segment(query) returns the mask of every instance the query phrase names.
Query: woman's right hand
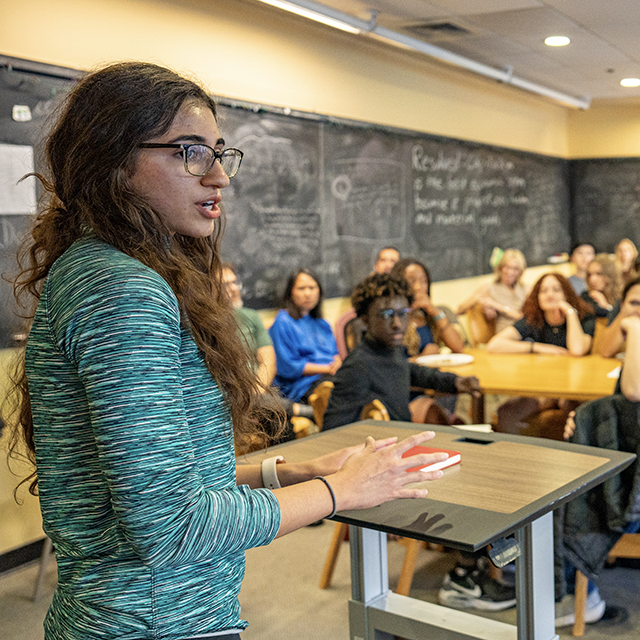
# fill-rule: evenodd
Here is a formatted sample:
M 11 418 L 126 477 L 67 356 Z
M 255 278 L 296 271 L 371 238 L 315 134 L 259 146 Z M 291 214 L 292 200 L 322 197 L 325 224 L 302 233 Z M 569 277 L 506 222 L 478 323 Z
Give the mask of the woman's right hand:
M 599 306 L 608 310 L 611 306 L 603 292 L 595 290 L 590 290 L 588 293 L 589 297 Z
M 327 478 L 335 492 L 338 510 L 369 508 L 397 498 L 421 498 L 427 495 L 427 489 L 415 487 L 407 488 L 410 484 L 438 479 L 443 475 L 441 471 L 424 472 L 420 471 L 406 472 L 411 468 L 423 466 L 446 459 L 446 453 L 421 454 L 407 458 L 402 458 L 403 453 L 420 444 L 432 439 L 436 434 L 427 431 L 408 437 L 400 442 L 377 449 L 376 442 L 372 437 L 367 438 L 363 448 L 349 457 L 339 471 Z

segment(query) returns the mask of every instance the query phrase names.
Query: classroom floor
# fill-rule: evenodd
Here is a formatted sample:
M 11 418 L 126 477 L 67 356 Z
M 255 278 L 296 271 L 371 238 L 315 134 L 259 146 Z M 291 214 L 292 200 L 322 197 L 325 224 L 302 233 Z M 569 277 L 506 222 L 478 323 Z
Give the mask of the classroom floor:
M 269 547 L 251 550 L 247 554 L 247 571 L 241 594 L 242 614 L 251 624 L 242 635 L 243 640 L 348 640 L 348 600 L 350 596 L 349 549 L 346 542 L 341 550 L 331 588 L 323 591 L 317 587 L 334 524 L 326 521 L 322 526 L 305 528 L 273 543 Z M 4 640 L 43 640 L 42 622 L 55 587 L 55 562 L 52 562 L 47 572 L 42 598 L 37 604 L 31 601 L 38 566 L 33 565 L 0 576 L 0 637 Z M 640 635 L 640 569 L 617 568 L 604 570 L 600 590 L 606 602 L 625 607 L 629 613 L 628 621 L 613 626 L 602 622 L 588 626 L 584 637 L 589 640 L 636 640 Z M 411 596 L 435 603 L 442 576 L 453 564 L 453 554 L 425 551 L 420 554 Z M 391 588 L 396 584 L 405 548 L 396 543 L 389 543 L 389 571 Z M 484 615 L 515 624 L 515 609 L 509 611 Z M 571 637 L 571 627 L 558 630 L 560 637 Z

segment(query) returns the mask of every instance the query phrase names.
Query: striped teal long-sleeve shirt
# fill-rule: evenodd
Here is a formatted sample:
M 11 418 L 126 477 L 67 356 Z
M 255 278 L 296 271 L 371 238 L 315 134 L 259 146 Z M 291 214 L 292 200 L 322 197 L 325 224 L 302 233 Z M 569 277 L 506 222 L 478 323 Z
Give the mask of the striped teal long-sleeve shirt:
M 45 623 L 46 640 L 176 640 L 224 629 L 243 628 L 237 597 L 244 572 L 244 550 L 269 543 L 276 536 L 281 519 L 276 498 L 267 490 L 236 486 L 232 427 L 226 402 L 189 333 L 181 326 L 177 299 L 166 282 L 153 270 L 92 237 L 76 242 L 54 265 L 45 283 L 27 347 L 26 362 L 34 421 L 37 467 L 44 528 L 55 544 L 60 581 Z

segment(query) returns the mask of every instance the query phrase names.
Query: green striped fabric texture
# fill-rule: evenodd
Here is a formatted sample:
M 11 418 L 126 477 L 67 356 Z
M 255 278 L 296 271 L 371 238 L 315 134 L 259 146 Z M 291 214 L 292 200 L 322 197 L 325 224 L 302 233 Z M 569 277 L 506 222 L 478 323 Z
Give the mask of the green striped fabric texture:
M 176 640 L 223 629 L 244 628 L 237 599 L 244 571 L 244 550 L 269 543 L 278 531 L 281 517 L 277 501 L 270 491 L 236 486 L 232 425 L 226 402 L 189 333 L 181 325 L 177 299 L 168 285 L 155 271 L 90 236 L 75 243 L 53 266 L 45 284 L 27 346 L 26 363 L 34 418 L 37 464 L 44 529 L 55 545 L 60 581 L 45 623 L 46 640 L 149 639 Z

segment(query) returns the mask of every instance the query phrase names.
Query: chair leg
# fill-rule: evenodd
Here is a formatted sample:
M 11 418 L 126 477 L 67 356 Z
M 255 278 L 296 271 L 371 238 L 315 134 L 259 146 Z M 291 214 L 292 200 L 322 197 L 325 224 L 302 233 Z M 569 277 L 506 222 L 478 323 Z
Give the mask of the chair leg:
M 588 585 L 588 579 L 583 573 L 576 569 L 575 602 L 575 620 L 572 635 L 575 636 L 583 636 L 585 629 L 585 614 Z
M 327 589 L 330 585 L 341 544 L 346 539 L 348 531 L 348 525 L 343 523 L 337 523 L 335 527 L 333 535 L 327 555 L 320 582 L 320 589 Z
M 52 543 L 50 539 L 46 536 L 44 543 L 40 560 L 38 574 L 32 598 L 33 602 L 37 602 L 40 598 L 44 581 L 46 570 L 53 551 Z
M 404 542 L 407 548 L 396 590 L 396 594 L 408 596 L 411 586 L 415 571 L 415 567 L 418 554 L 422 546 L 420 541 L 413 539 L 405 539 Z

